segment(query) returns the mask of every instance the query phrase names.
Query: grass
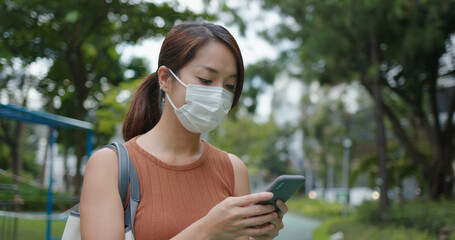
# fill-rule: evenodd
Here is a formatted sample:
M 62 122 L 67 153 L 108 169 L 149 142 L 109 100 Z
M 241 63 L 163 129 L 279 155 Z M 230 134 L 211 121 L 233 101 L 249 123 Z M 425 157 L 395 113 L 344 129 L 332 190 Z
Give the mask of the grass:
M 329 203 L 317 200 L 313 200 L 306 198 L 294 196 L 285 203 L 288 205 L 289 210 L 298 214 L 317 219 L 321 220 L 332 217 L 336 216 L 340 216 L 343 208 L 342 204 L 336 203 Z
M 18 224 L 18 240 L 42 239 L 45 239 L 46 235 L 46 231 L 47 221 L 45 220 L 35 220 L 23 219 L 19 219 Z M 61 237 L 65 226 L 65 222 L 61 221 L 52 221 L 51 230 L 51 237 Z
M 334 224 L 340 221 L 342 221 L 344 220 L 340 217 L 332 217 L 334 218 L 329 218 L 323 221 L 321 225 L 313 231 L 313 240 L 329 240 L 330 238 L 331 232 L 330 234 L 329 228 Z

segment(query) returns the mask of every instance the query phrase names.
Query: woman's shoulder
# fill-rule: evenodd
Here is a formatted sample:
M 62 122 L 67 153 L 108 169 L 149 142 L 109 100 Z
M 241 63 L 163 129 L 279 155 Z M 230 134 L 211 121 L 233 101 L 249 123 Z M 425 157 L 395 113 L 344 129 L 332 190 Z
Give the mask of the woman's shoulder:
M 87 163 L 87 165 L 92 164 L 90 165 L 110 164 L 117 161 L 117 153 L 112 149 L 105 147 L 94 152 L 90 157 Z
M 250 193 L 249 184 L 248 170 L 245 164 L 240 158 L 233 154 L 228 153 L 228 156 L 231 162 L 233 167 L 235 187 L 234 188 L 234 196 L 240 196 L 245 195 Z
M 247 168 L 244 162 L 237 156 L 233 154 L 229 153 L 228 154 L 229 159 L 233 165 L 234 171 L 247 172 Z
M 223 158 L 231 163 L 234 170 L 235 171 L 239 170 L 243 172 L 245 169 L 246 171 L 246 166 L 242 160 L 238 157 L 235 155 L 231 153 L 229 153 L 210 144 L 209 142 L 205 141 L 204 141 L 208 147 L 209 148 L 208 151 L 213 152 L 215 152 L 222 156 L 223 156 Z
M 94 152 L 90 157 L 87 163 L 85 170 L 84 178 L 88 176 L 103 176 L 106 178 L 100 177 L 98 178 L 102 181 L 108 181 L 118 177 L 118 160 L 117 153 L 113 150 L 109 148 L 103 148 Z

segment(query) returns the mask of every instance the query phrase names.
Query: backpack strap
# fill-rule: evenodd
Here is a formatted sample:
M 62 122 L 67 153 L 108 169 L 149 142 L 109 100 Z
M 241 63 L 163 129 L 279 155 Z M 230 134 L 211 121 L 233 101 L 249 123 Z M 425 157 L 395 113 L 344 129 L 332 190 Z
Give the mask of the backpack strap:
M 120 144 L 113 142 L 108 145 L 104 146 L 110 148 L 117 152 L 118 156 L 118 177 L 119 175 L 118 182 L 118 186 L 120 197 L 121 197 L 122 205 L 125 205 L 128 192 L 129 178 L 129 163 L 128 155 L 127 151 L 125 157 L 125 151 L 121 150 Z
M 124 225 L 129 227 L 134 234 L 134 222 L 137 209 L 138 205 L 140 201 L 140 187 L 137 173 L 133 163 L 132 163 L 127 150 L 123 145 L 115 142 L 105 146 L 117 151 L 119 158 L 119 193 L 121 197 L 123 205 L 125 204 L 128 193 L 128 187 L 130 184 L 130 196 L 129 201 L 126 212 L 125 211 Z

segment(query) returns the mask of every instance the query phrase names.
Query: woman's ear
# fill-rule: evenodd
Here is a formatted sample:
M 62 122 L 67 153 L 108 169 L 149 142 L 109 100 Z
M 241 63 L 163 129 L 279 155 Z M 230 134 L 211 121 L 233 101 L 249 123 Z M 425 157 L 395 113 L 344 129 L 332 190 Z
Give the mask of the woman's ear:
M 158 79 L 160 87 L 163 91 L 167 93 L 169 90 L 171 86 L 173 76 L 170 74 L 169 69 L 165 66 L 160 66 L 157 72 L 158 75 Z

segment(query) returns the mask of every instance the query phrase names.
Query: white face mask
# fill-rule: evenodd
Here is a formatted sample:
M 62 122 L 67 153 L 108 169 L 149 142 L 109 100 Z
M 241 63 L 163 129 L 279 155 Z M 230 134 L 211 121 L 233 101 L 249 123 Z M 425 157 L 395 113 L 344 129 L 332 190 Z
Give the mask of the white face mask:
M 169 69 L 169 71 L 179 83 L 186 87 L 186 93 L 185 104 L 178 109 L 174 104 L 166 92 L 166 96 L 173 108 L 176 115 L 184 127 L 188 130 L 195 133 L 199 133 L 211 131 L 219 125 L 224 120 L 232 105 L 234 97 L 234 94 L 223 88 L 193 84 L 186 84 L 182 81 Z

